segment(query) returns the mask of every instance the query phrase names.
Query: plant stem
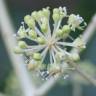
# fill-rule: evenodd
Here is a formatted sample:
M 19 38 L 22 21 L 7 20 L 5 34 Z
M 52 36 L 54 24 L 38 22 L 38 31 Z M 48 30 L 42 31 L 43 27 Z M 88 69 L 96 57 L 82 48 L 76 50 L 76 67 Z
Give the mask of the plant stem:
M 72 66 L 73 66 L 78 73 L 84 78 L 88 81 L 93 85 L 96 86 L 96 80 L 92 77 L 87 74 L 87 73 L 80 69 L 82 68 L 78 67 L 76 63 L 72 62 L 71 63 L 67 63 Z

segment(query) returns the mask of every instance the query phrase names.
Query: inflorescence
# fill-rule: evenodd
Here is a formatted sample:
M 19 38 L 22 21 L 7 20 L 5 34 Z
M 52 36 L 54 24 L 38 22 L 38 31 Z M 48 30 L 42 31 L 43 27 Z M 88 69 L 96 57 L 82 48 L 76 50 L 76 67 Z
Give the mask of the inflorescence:
M 18 46 L 17 45 L 14 49 L 14 52 L 17 54 L 23 54 L 27 59 L 27 68 L 30 70 L 35 71 L 39 74 L 46 79 L 51 78 L 49 77 L 54 77 L 59 76 L 62 72 L 62 74 L 66 72 L 66 70 L 70 70 L 73 69 L 72 67 L 68 65 L 68 61 L 76 62 L 75 61 L 79 60 L 79 53 L 77 52 L 72 53 L 68 48 L 74 48 L 78 50 L 79 51 L 85 48 L 86 47 L 81 35 L 74 39 L 70 34 L 73 32 L 84 29 L 84 28 L 86 25 L 83 18 L 78 15 L 72 14 L 68 15 L 67 12 L 66 7 L 64 7 L 54 8 L 52 11 L 52 15 L 49 7 L 45 8 L 44 8 L 41 10 L 32 12 L 31 15 L 27 15 L 24 17 L 24 21 L 20 27 L 16 35 Z M 68 21 L 67 22 L 66 24 L 62 24 L 62 22 L 64 19 Z M 32 44 L 28 44 L 25 39 L 30 40 Z M 68 40 L 69 38 L 70 40 L 70 41 Z M 53 26 L 52 24 L 53 21 Z M 46 62 L 47 60 L 47 64 Z

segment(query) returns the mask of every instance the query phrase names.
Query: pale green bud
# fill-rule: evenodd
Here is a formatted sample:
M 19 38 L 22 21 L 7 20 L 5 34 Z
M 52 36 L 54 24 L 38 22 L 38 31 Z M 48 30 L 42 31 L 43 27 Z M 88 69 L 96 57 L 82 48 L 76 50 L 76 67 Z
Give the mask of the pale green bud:
M 38 43 L 41 44 L 45 44 L 45 39 L 42 37 L 38 37 L 37 40 Z
M 37 14 L 39 18 L 43 17 L 43 12 L 41 10 L 37 12 Z
M 17 33 L 20 38 L 25 38 L 27 34 L 26 35 L 25 29 L 21 28 L 23 27 L 21 26 L 18 31 L 18 33 Z
M 23 41 L 19 41 L 18 44 L 19 47 L 22 48 L 27 48 L 27 44 Z
M 60 13 L 60 18 L 62 18 L 66 15 L 63 13 L 64 12 Z
M 38 18 L 38 16 L 37 11 L 33 11 L 31 14 L 31 15 L 36 21 Z
M 28 26 L 30 28 L 34 28 L 35 26 L 35 22 L 33 18 L 29 15 L 27 15 L 24 17 L 24 21 Z
M 22 54 L 23 52 L 21 48 L 17 47 L 16 46 L 13 50 L 15 54 Z
M 37 60 L 41 60 L 41 54 L 39 53 L 34 53 L 33 55 L 33 59 Z
M 28 34 L 31 38 L 36 39 L 37 37 L 37 35 L 35 31 L 34 30 L 30 30 L 28 33 Z
M 63 38 L 67 38 L 71 30 L 69 26 L 68 25 L 64 25 L 62 29 L 63 34 Z
M 27 25 L 27 23 L 31 18 L 31 16 L 30 15 L 26 15 L 24 18 L 24 21 Z
M 42 23 L 46 25 L 48 24 L 48 19 L 46 17 L 42 19 Z
M 48 29 L 48 28 L 47 24 L 43 24 L 45 23 L 41 24 L 41 27 L 40 25 L 42 32 L 46 33 Z
M 53 13 L 53 17 L 52 15 L 54 22 L 56 22 L 60 20 L 60 15 L 55 13 Z
M 53 11 L 53 13 L 58 14 L 60 13 L 60 10 L 58 8 L 54 8 Z
M 79 54 L 75 52 L 73 53 L 71 53 L 70 58 L 70 59 L 74 61 L 78 61 L 80 58 Z
M 68 33 L 72 30 L 71 29 L 68 25 L 64 25 L 62 29 L 63 33 Z
M 63 31 L 60 29 L 58 29 L 58 31 L 56 33 L 57 36 L 62 37 L 63 35 Z
M 34 30 L 35 25 L 35 21 L 31 18 L 27 23 L 27 24 L 29 28 L 33 28 Z
M 45 17 L 49 17 L 50 14 L 49 7 L 47 8 L 43 8 L 43 13 Z

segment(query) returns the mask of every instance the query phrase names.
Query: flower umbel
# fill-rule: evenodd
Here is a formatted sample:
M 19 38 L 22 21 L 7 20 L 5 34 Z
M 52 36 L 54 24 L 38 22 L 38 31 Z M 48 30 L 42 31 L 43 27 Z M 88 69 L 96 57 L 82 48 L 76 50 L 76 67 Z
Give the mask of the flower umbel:
M 24 20 L 17 33 L 16 38 L 17 36 L 18 46 L 13 50 L 18 54 L 23 54 L 27 59 L 27 66 L 29 70 L 35 71 L 45 78 L 55 77 L 61 75 L 59 74 L 67 72 L 65 71 L 68 70 L 74 69 L 72 67 L 68 65 L 68 61 L 77 61 L 79 58 L 79 54 L 77 53 L 71 53 L 69 49 L 68 51 L 69 46 L 71 48 L 76 48 L 78 51 L 85 48 L 85 44 L 83 40 L 82 41 L 82 36 L 80 36 L 74 39 L 72 37 L 70 34 L 71 33 L 77 29 L 82 29 L 84 28 L 86 24 L 83 19 L 83 18 L 78 15 L 72 14 L 68 15 L 67 12 L 66 7 L 53 8 L 52 17 L 50 16 L 51 12 L 49 9 L 49 7 L 46 8 L 44 8 L 41 10 L 32 12 L 31 15 L 26 15 L 24 18 Z M 64 19 L 68 19 L 67 24 L 62 24 L 62 20 Z M 32 44 L 28 44 L 25 40 L 25 38 L 28 40 L 30 40 Z M 53 20 L 53 28 L 51 27 L 52 25 L 50 22 L 51 18 L 50 20 L 51 17 Z M 27 29 L 26 27 L 27 25 Z M 67 40 L 68 38 L 69 40 Z M 70 42 L 68 41 L 70 40 Z M 47 60 L 47 64 L 46 62 Z

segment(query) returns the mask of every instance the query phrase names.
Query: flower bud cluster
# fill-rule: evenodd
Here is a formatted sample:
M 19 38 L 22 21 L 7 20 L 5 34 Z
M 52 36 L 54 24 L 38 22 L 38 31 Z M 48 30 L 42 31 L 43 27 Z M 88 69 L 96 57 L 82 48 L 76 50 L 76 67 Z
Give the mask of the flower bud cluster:
M 83 29 L 86 25 L 83 18 L 78 15 L 72 14 L 67 14 L 67 12 L 66 7 L 53 8 L 52 14 L 48 6 L 47 8 L 43 8 L 42 10 L 32 12 L 31 15 L 26 15 L 24 18 L 24 20 L 18 31 L 16 35 L 18 40 L 17 41 L 18 45 L 14 48 L 14 52 L 17 54 L 22 54 L 26 57 L 27 55 L 28 59 L 27 66 L 29 70 L 35 71 L 45 78 L 54 77 L 58 76 L 62 73 L 64 73 L 67 69 L 71 69 L 69 65 L 68 64 L 68 60 L 73 61 L 71 62 L 75 61 L 74 62 L 80 59 L 79 54 L 75 52 L 76 53 L 72 53 L 66 49 L 69 47 L 77 49 L 78 51 L 85 48 L 85 44 L 83 40 L 82 41 L 82 36 L 80 36 L 74 39 L 73 40 L 72 36 L 69 34 L 75 31 L 77 30 L 75 29 Z M 30 45 L 25 41 L 24 40 L 25 38 L 32 41 L 32 42 L 36 42 L 34 44 Z M 62 25 L 62 20 L 66 18 L 67 19 L 67 23 Z M 52 20 L 53 18 L 53 30 L 50 23 L 50 17 Z M 67 41 L 66 38 L 68 38 L 72 41 L 71 42 Z M 48 64 L 45 62 L 48 57 Z M 51 17 L 52 15 L 52 18 Z M 28 27 L 25 27 L 26 26 Z

